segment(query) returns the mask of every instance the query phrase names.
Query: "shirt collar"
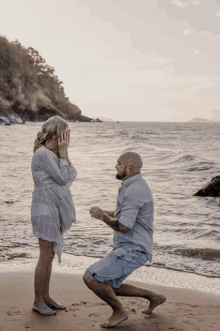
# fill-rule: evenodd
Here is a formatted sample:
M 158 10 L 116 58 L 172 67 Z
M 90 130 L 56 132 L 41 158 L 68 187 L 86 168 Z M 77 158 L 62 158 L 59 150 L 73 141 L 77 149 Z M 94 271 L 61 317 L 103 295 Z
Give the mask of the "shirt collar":
M 139 174 L 134 176 L 133 177 L 129 178 L 123 182 L 122 181 L 122 186 L 127 186 L 133 182 L 142 178 L 142 176 L 143 175 Z

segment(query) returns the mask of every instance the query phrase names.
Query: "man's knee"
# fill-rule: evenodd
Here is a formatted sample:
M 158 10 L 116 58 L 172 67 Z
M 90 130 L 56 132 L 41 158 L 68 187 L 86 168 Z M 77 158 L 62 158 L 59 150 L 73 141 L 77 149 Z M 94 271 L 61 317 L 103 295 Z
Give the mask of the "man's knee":
M 120 295 L 121 291 L 120 290 L 122 285 L 121 283 L 120 287 L 116 288 L 112 287 L 113 290 L 116 295 Z
M 84 283 L 88 286 L 86 287 L 91 287 L 93 282 L 94 282 L 94 278 L 88 270 L 87 269 L 83 276 L 83 279 Z

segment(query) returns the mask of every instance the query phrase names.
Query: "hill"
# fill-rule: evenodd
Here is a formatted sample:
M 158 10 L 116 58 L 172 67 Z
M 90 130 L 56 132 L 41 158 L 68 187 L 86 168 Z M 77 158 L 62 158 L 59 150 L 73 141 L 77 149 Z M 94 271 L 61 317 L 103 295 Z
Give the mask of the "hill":
M 81 111 L 76 105 L 71 103 L 65 93 L 62 83 L 55 74 L 55 69 L 47 64 L 46 62 L 37 51 L 31 47 L 27 48 L 23 47 L 18 41 L 9 42 L 5 37 L 0 35 L 0 116 L 3 120 L 8 118 L 9 122 L 21 118 L 21 121 L 46 121 L 50 116 L 58 115 L 67 120 L 80 121 L 85 121 L 89 122 L 93 119 L 83 116 Z
M 189 122 L 193 122 L 206 123 L 211 122 L 209 123 L 213 122 L 209 120 L 204 118 L 194 118 L 188 121 Z

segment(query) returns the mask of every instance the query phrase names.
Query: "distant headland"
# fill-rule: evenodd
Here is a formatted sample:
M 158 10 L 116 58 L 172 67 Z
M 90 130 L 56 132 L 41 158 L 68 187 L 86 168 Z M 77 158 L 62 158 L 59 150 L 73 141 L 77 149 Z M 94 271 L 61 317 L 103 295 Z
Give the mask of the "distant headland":
M 187 122 L 192 122 L 197 123 L 195 122 L 200 123 L 219 123 L 219 121 L 214 121 L 203 118 L 194 118 L 190 120 Z
M 77 105 L 71 103 L 65 94 L 63 86 L 63 82 L 59 80 L 55 73 L 55 69 L 46 63 L 45 59 L 42 58 L 38 51 L 30 47 L 28 48 L 23 47 L 18 41 L 9 42 L 5 37 L 0 35 L 0 69 L 1 73 L 0 78 L 0 124 L 23 123 L 26 121 L 46 121 L 50 116 L 58 115 L 67 120 L 82 122 L 90 122 L 94 119 L 82 115 L 82 112 Z

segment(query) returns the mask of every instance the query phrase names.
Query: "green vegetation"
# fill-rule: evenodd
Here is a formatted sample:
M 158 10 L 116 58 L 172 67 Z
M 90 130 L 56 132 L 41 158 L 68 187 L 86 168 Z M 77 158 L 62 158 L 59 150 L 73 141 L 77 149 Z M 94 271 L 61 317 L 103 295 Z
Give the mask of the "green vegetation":
M 38 52 L 33 47 L 25 48 L 17 40 L 10 42 L 4 37 L 0 35 L 0 115 L 8 116 L 11 112 L 15 112 L 24 120 L 29 120 L 33 121 L 44 120 L 56 114 L 66 119 L 82 121 L 90 121 L 91 119 L 81 115 L 81 110 L 69 101 L 65 94 L 62 83 L 55 74 L 54 68 L 48 65 Z

